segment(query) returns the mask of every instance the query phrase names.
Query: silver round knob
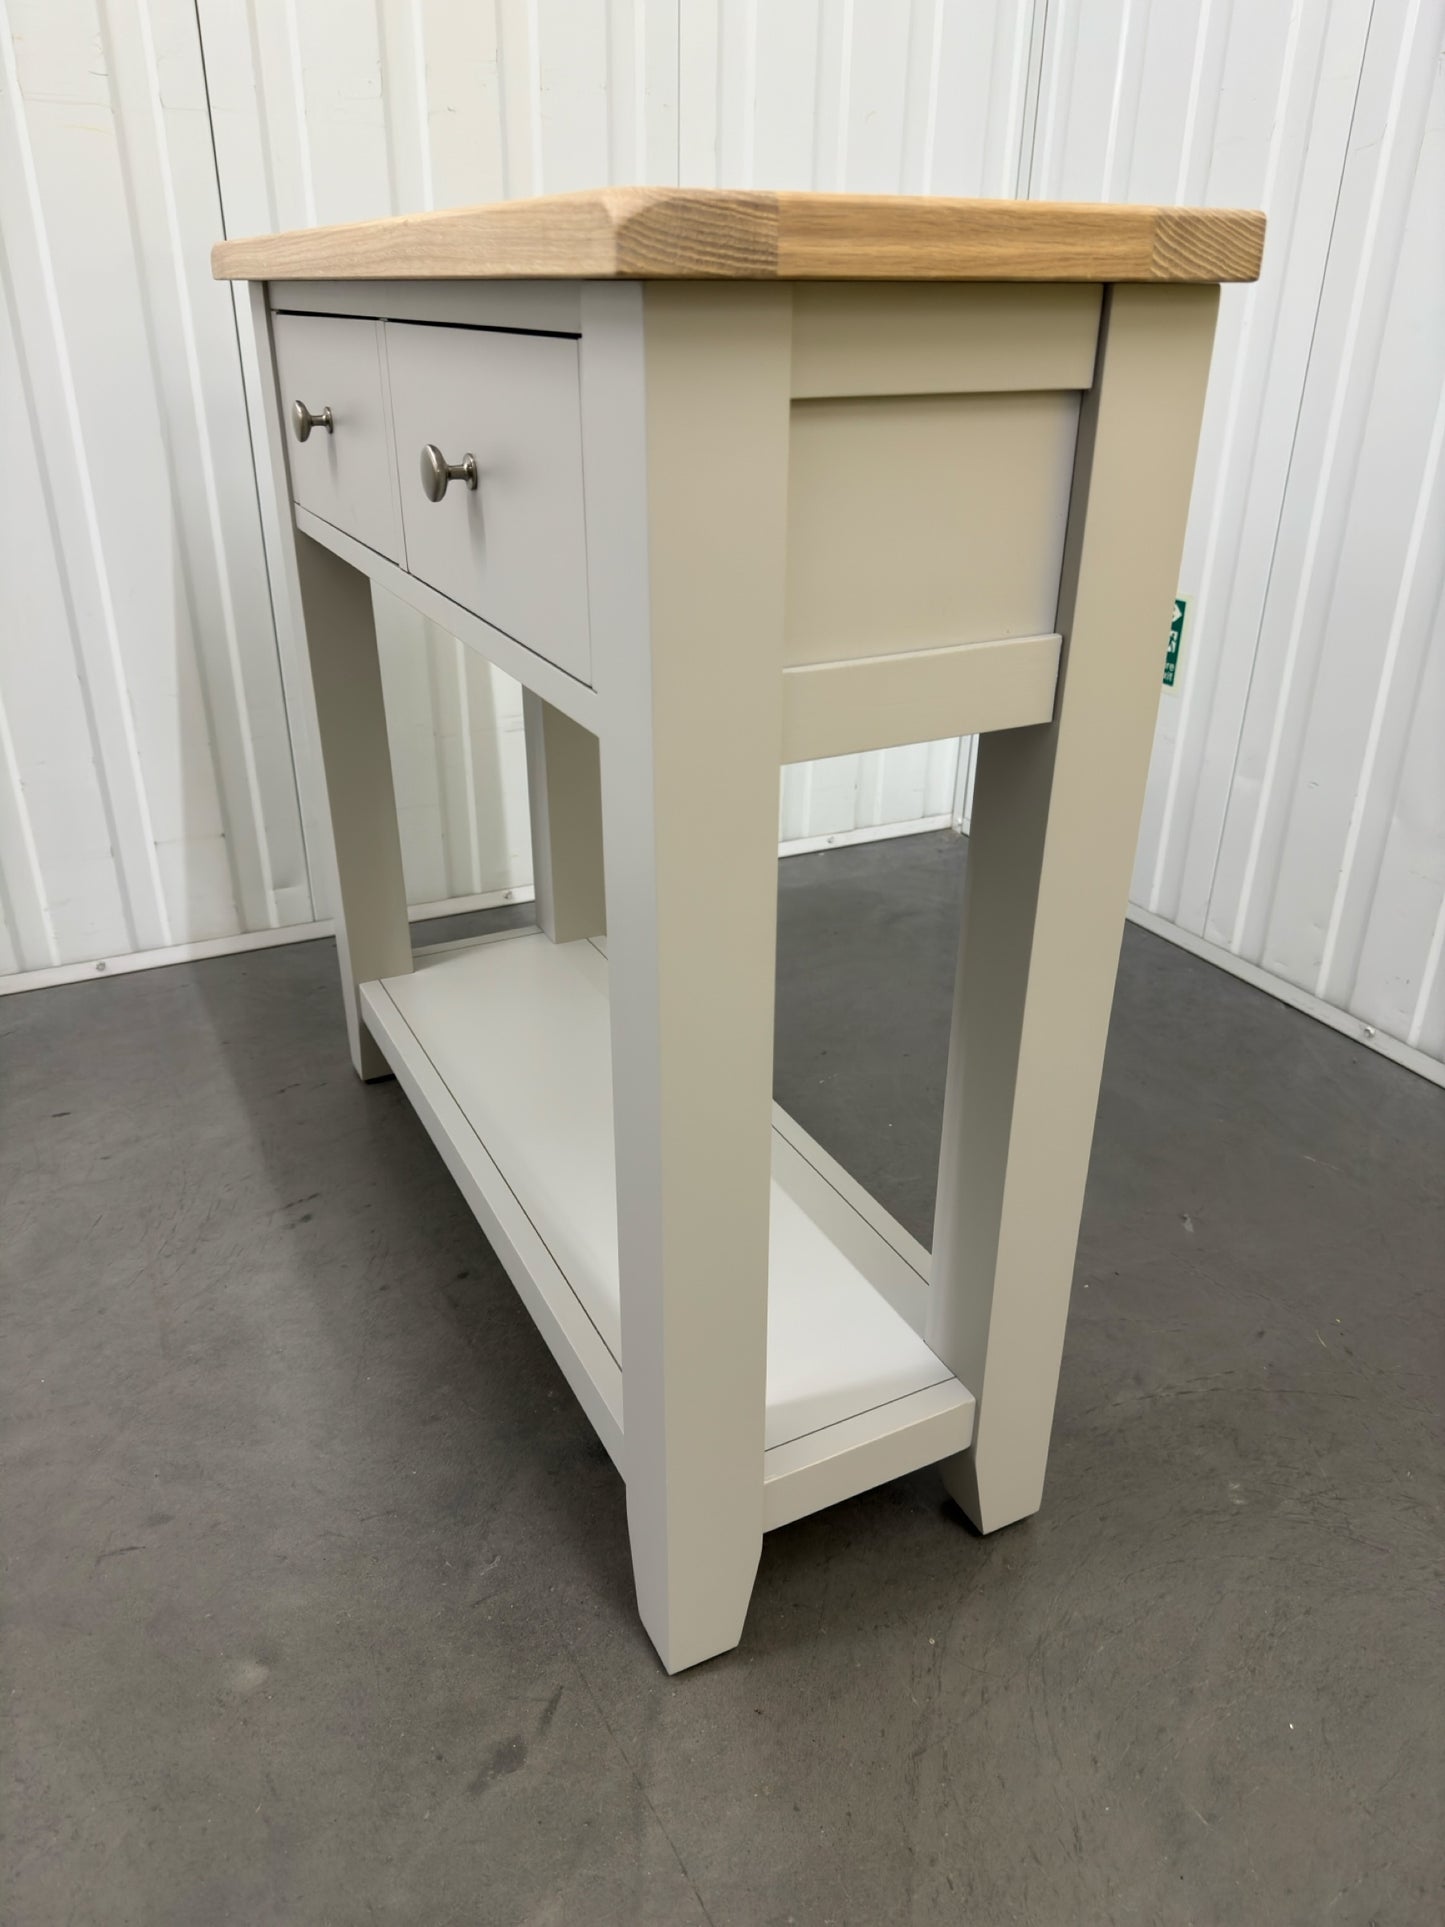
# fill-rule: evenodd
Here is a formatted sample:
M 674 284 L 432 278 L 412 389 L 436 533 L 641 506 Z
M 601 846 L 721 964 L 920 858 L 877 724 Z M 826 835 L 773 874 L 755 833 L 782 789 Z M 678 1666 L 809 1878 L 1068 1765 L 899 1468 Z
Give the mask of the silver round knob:
M 335 432 L 332 411 L 329 406 L 314 414 L 301 400 L 294 400 L 291 409 L 291 420 L 296 439 L 305 443 L 314 427 L 324 427 L 328 434 Z
M 468 452 L 459 463 L 448 463 L 442 451 L 434 444 L 426 444 L 421 452 L 420 469 L 423 490 L 429 500 L 436 502 L 442 501 L 452 480 L 462 481 L 470 491 L 478 488 L 478 469 L 474 456 Z

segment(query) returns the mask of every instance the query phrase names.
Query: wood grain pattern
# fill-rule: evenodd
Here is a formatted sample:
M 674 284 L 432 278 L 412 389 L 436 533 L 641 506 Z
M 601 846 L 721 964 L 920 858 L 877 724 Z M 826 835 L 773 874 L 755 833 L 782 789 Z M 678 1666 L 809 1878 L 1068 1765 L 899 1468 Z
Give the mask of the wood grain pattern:
M 490 278 L 1190 282 L 1250 281 L 1258 277 L 1265 216 L 1250 211 L 879 196 L 625 188 L 478 206 L 223 242 L 212 250 L 213 272 L 218 279 L 415 279 Z

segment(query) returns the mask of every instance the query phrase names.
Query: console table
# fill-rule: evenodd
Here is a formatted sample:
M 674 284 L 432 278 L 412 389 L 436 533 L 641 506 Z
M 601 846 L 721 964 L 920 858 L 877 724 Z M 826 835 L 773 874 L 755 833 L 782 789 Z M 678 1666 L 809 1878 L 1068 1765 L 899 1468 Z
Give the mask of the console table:
M 221 243 L 215 275 L 251 283 L 273 484 L 283 495 L 287 584 L 304 629 L 334 841 L 338 947 L 353 1061 L 362 1078 L 396 1074 L 623 1477 L 640 1616 L 669 1672 L 738 1643 L 765 1531 L 933 1461 L 982 1532 L 1039 1508 L 1101 1065 L 1221 282 L 1256 278 L 1264 220 L 1249 212 L 638 189 L 581 194 Z M 924 1250 L 771 1100 L 779 777 L 785 762 L 981 732 L 932 1251 Z M 412 953 L 372 612 L 375 581 L 523 684 L 538 928 Z

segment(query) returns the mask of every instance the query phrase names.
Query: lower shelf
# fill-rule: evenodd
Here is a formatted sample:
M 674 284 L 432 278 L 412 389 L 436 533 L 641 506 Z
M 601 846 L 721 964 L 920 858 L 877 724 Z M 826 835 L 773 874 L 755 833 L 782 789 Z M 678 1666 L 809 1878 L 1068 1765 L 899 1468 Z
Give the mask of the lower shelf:
M 419 955 L 413 973 L 361 987 L 364 1019 L 434 1139 L 612 1456 L 625 1473 L 607 962 L 592 943 L 555 944 L 529 930 Z M 774 1129 L 764 1481 L 765 1524 L 775 1526 L 958 1451 L 972 1438 L 973 1399 L 918 1335 L 926 1294 L 927 1254 L 780 1111 Z

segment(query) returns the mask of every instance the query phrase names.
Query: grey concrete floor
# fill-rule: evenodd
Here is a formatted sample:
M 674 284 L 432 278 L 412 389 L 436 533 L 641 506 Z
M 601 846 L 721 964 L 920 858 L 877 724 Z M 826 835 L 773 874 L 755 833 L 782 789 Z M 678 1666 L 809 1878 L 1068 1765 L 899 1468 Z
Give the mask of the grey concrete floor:
M 742 1650 L 671 1682 L 633 1617 L 622 1488 L 398 1088 L 357 1084 L 344 1057 L 331 945 L 314 943 L 1 1000 L 5 1763 L 3 1919 L 8 1923 L 386 1922 L 749 1927 L 954 1923 L 1435 1923 L 1441 1919 L 1442 1679 L 1437 1554 L 1444 1104 L 1440 1091 L 1164 943 L 1131 929 L 1124 949 L 1044 1511 L 986 1542 L 967 1531 L 930 1471 L 769 1536 Z M 782 869 L 778 1090 L 783 1101 L 920 1235 L 929 1231 L 960 844 L 944 836 L 790 861 Z

